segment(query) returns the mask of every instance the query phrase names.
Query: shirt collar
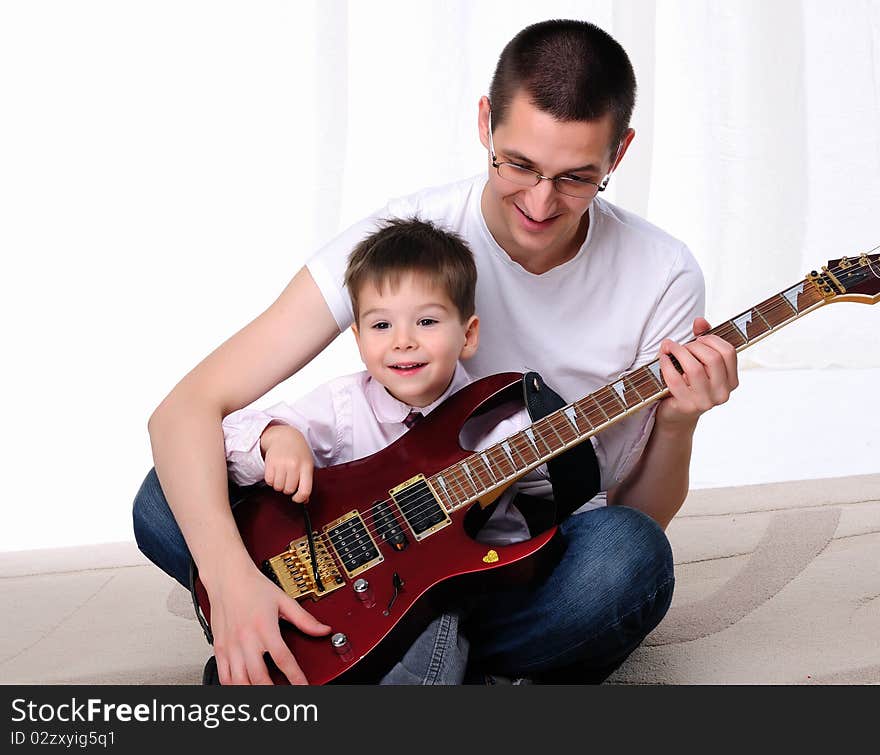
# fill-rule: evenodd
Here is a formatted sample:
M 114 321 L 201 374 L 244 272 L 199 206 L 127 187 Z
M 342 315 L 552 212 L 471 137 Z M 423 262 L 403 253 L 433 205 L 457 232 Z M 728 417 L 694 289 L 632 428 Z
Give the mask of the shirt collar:
M 416 411 L 424 415 L 428 414 L 452 394 L 472 381 L 471 377 L 458 361 L 452 380 L 448 387 L 438 399 L 424 407 L 413 407 L 397 399 L 390 394 L 385 387 L 370 375 L 368 379 L 365 392 L 369 406 L 378 420 L 383 423 L 401 423 L 411 411 Z

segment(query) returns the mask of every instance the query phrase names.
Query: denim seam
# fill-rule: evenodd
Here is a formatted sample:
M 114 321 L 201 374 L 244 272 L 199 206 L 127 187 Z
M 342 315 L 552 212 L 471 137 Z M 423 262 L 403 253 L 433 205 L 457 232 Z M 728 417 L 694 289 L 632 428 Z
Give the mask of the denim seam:
M 526 674 L 532 669 L 553 661 L 563 655 L 578 649 L 591 642 L 602 634 L 620 625 L 625 618 L 640 610 L 650 602 L 655 600 L 656 596 L 670 584 L 674 584 L 675 579 L 673 575 L 659 585 L 654 592 L 648 596 L 637 606 L 633 608 L 628 612 L 618 617 L 617 620 L 597 631 L 592 635 L 584 639 L 563 651 L 550 656 L 535 660 L 529 665 L 524 667 L 523 670 Z
M 452 616 L 444 612 L 440 617 L 430 658 L 427 671 L 423 681 L 423 685 L 434 685 L 439 677 L 441 672 L 448 648 L 448 641 L 452 631 L 454 620 Z

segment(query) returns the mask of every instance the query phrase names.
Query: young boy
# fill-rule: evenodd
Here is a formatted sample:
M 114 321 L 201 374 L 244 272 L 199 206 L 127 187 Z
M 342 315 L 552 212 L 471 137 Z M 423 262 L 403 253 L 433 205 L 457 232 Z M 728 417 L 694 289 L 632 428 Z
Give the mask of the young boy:
M 426 415 L 472 379 L 459 362 L 475 354 L 479 338 L 479 320 L 475 312 L 476 269 L 471 252 L 459 237 L 428 223 L 413 219 L 389 221 L 359 244 L 350 256 L 345 278 L 355 314 L 354 334 L 366 371 L 329 381 L 293 404 L 279 403 L 265 410 L 241 409 L 222 420 L 229 476 L 237 485 L 264 483 L 302 503 L 309 499 L 313 466 L 326 467 L 369 455 L 393 443 L 422 415 Z M 545 498 L 552 495 L 546 465 L 540 465 L 503 494 L 492 515 L 479 534 L 479 540 L 502 544 L 527 538 L 530 534 L 521 513 L 510 503 L 518 491 Z M 506 438 L 531 422 L 524 409 L 508 417 L 493 411 L 467 424 L 462 439 L 465 445 L 477 451 Z

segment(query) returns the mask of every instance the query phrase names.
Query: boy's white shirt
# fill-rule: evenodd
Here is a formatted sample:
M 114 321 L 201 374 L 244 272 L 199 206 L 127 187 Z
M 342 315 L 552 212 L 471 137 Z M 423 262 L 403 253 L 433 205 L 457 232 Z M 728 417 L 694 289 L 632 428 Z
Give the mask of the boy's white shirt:
M 316 467 L 325 467 L 347 462 L 370 455 L 390 445 L 408 430 L 403 422 L 413 408 L 390 395 L 367 371 L 330 380 L 294 403 L 281 402 L 266 409 L 245 408 L 232 413 L 222 421 L 229 477 L 239 485 L 250 485 L 264 481 L 265 464 L 260 448 L 260 436 L 271 422 L 291 425 L 303 434 L 312 450 Z M 543 498 L 553 498 L 546 465 L 541 465 L 527 474 L 502 494 L 494 512 L 479 534 L 480 541 L 503 545 L 529 538 L 528 529 L 522 516 L 511 503 L 517 491 Z M 532 423 L 524 407 L 512 415 L 504 407 L 468 421 L 461 436 L 462 447 L 479 451 L 502 440 Z M 427 415 L 452 394 L 473 380 L 459 362 L 447 390 L 432 404 L 415 410 Z M 590 507 L 602 506 L 604 501 L 599 498 Z

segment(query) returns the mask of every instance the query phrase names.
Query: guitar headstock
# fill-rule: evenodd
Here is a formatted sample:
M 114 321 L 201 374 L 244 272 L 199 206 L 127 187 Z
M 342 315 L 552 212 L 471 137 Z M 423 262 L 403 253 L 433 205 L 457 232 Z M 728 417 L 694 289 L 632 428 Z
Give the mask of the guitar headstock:
M 854 258 L 843 258 L 829 261 L 827 265 L 823 267 L 821 272 L 813 271 L 806 277 L 815 284 L 828 303 L 839 301 L 849 301 L 873 304 L 880 300 L 880 254 L 870 254 L 866 253 Z

